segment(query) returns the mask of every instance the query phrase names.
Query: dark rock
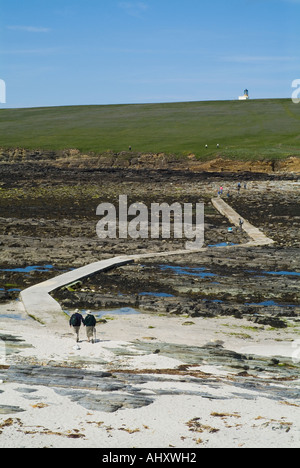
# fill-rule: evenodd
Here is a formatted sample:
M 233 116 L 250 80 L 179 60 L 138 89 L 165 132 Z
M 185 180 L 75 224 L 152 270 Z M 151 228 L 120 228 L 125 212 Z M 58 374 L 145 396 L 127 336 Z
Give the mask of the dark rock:
M 287 323 L 277 317 L 267 316 L 260 316 L 253 319 L 254 323 L 262 325 L 267 325 L 274 328 L 287 328 Z
M 18 413 L 26 411 L 25 410 L 17 406 L 14 406 L 0 405 L 0 414 L 13 414 Z
M 140 408 L 144 406 L 148 406 L 153 403 L 154 400 L 148 397 L 141 395 L 109 394 L 94 395 L 89 394 L 80 400 L 79 403 L 85 408 L 92 411 L 102 411 L 111 413 L 116 411 L 120 409 L 133 409 Z
M 6 371 L 5 378 L 6 382 L 16 382 L 28 385 L 41 385 L 54 388 L 57 393 L 67 396 L 73 401 L 75 401 L 87 409 L 109 412 L 113 412 L 122 408 L 138 408 L 149 405 L 154 401 L 150 398 L 139 394 L 131 385 L 124 381 L 117 379 L 109 372 L 93 371 L 67 367 L 21 366 L 12 366 Z M 23 411 L 17 407 L 0 407 L 0 414 Z M 28 389 L 20 388 L 17 390 L 23 393 L 35 392 L 35 389 Z
M 28 388 L 19 388 L 15 389 L 15 390 L 21 393 L 26 393 L 28 394 L 37 392 L 37 390 L 36 389 Z
M 281 361 L 275 358 L 272 358 L 271 361 L 271 365 L 278 365 L 280 362 Z

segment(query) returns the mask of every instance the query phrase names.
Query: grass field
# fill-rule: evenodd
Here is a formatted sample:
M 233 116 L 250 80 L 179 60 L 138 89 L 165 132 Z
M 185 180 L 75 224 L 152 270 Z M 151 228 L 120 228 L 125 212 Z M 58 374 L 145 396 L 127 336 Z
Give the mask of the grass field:
M 164 153 L 185 156 L 193 152 L 198 159 L 210 159 L 217 156 L 241 160 L 256 159 L 281 159 L 290 156 L 300 156 L 300 105 L 293 104 L 290 99 L 265 100 L 202 102 L 100 106 L 85 106 L 20 109 L 0 109 L 0 148 L 15 148 L 55 150 L 75 148 L 83 152 L 104 153 L 108 151 L 118 152 L 127 151 L 130 145 L 134 152 Z

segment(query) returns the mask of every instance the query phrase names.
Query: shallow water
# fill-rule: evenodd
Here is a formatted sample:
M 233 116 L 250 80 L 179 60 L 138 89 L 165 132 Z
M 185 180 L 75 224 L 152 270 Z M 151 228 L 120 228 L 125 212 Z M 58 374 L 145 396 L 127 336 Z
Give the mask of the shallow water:
M 253 270 L 246 270 L 246 273 L 257 273 L 257 278 L 263 278 L 267 276 L 267 275 L 280 276 L 296 276 L 296 277 L 300 276 L 300 274 L 299 272 L 291 271 L 261 271 L 261 272 Z
M 16 314 L 0 314 L 0 320 L 3 319 L 11 319 L 19 321 L 26 321 L 26 317 L 25 319 L 23 316 Z
M 33 271 L 39 272 L 43 272 L 48 271 L 54 268 L 54 266 L 52 265 L 46 265 L 42 266 L 30 266 L 23 268 L 5 269 L 0 269 L 0 271 L 7 272 L 25 273 L 29 273 Z
M 279 272 L 273 271 L 263 271 L 263 274 L 268 275 L 285 276 L 300 276 L 300 274 L 299 272 L 287 271 L 277 271 Z
M 209 248 L 216 247 L 220 247 L 233 246 L 238 245 L 238 244 L 226 242 L 222 243 L 208 245 Z
M 215 277 L 216 275 L 212 273 L 205 271 L 208 270 L 204 267 L 195 268 L 189 267 L 176 266 L 166 265 L 159 265 L 160 270 L 163 271 L 169 271 L 174 274 L 177 275 L 182 275 L 198 277 L 202 278 L 206 278 Z
M 163 297 L 161 298 L 166 297 L 166 298 L 169 297 L 174 297 L 174 295 L 165 293 L 153 292 L 142 292 L 137 295 L 142 296 L 146 296 Z
M 89 311 L 94 316 L 99 319 L 109 315 L 139 315 L 140 313 L 138 310 L 128 307 L 123 308 L 107 310 L 93 311 Z M 87 310 L 83 309 L 85 310 L 79 310 L 79 314 L 80 312 L 84 318 L 88 311 Z M 75 311 L 65 310 L 63 311 L 69 316 L 71 316 L 74 312 Z

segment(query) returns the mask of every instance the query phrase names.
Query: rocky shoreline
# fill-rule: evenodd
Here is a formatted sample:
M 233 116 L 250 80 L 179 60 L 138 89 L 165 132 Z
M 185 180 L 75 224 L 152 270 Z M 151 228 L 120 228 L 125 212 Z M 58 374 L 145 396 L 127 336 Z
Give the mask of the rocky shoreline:
M 52 163 L 48 154 L 34 162 L 18 154 L 0 165 L 0 345 L 4 343 L 6 359 L 0 363 L 1 396 L 0 413 L 0 443 L 6 446 L 59 446 L 152 447 L 281 446 L 299 446 L 299 422 L 295 410 L 300 405 L 298 399 L 300 303 L 299 279 L 300 273 L 300 247 L 299 173 L 221 173 L 149 168 L 89 167 L 97 162 L 86 159 L 81 168 L 75 165 L 79 155 L 72 155 L 74 166 L 61 163 L 54 154 Z M 179 250 L 184 242 L 177 240 L 108 239 L 101 242 L 96 235 L 96 208 L 101 201 L 116 203 L 120 194 L 128 194 L 129 200 L 143 202 L 148 206 L 153 202 L 205 203 L 205 252 L 149 259 L 96 275 L 53 292 L 65 311 L 51 328 L 25 313 L 19 300 L 21 290 L 83 265 L 118 255 Z M 224 196 L 233 208 L 275 241 L 275 245 L 237 247 L 249 241 L 247 234 L 239 229 L 228 232 L 229 222 L 216 211 L 210 201 L 219 190 L 221 184 L 224 188 Z M 74 348 L 75 341 L 68 324 L 68 316 L 74 309 L 91 310 L 97 317 L 97 343 L 88 344 L 82 331 L 79 348 Z M 133 309 L 134 315 L 122 314 L 122 307 Z M 242 182 L 241 191 L 237 190 L 237 182 Z
M 284 159 L 269 158 L 271 159 L 235 160 L 227 159 L 220 156 L 214 159 L 200 160 L 193 154 L 185 156 L 161 153 L 144 153 L 136 152 L 131 150 L 127 151 L 117 152 L 108 151 L 102 154 L 90 153 L 86 154 L 81 152 L 77 149 L 69 149 L 58 151 L 47 150 L 43 149 L 30 150 L 23 148 L 0 148 L 0 160 L 2 164 L 11 164 L 16 165 L 25 163 L 36 167 L 46 165 L 49 171 L 49 167 L 68 169 L 94 170 L 110 168 L 120 170 L 146 170 L 187 171 L 198 173 L 252 173 L 268 175 L 274 174 L 280 177 L 293 177 L 294 173 L 299 174 L 300 168 L 300 161 L 299 157 L 291 156 Z
M 149 261 L 142 265 L 129 265 L 110 272 L 95 275 L 87 280 L 56 292 L 54 296 L 65 309 L 81 308 L 96 310 L 118 308 L 130 306 L 146 312 L 161 313 L 173 315 L 185 314 L 192 317 L 210 317 L 218 315 L 231 315 L 237 317 L 248 316 L 250 320 L 264 323 L 259 314 L 265 315 L 265 321 L 276 326 L 284 326 L 279 317 L 299 318 L 299 273 L 290 271 L 291 264 L 287 265 L 287 252 L 275 248 L 261 249 L 244 248 L 242 254 L 235 247 L 227 248 L 212 249 L 212 253 L 193 254 L 193 261 L 189 261 L 184 256 L 177 258 L 175 263 L 170 264 L 170 260 L 162 259 L 159 264 Z M 297 250 L 290 249 L 288 258 L 297 256 Z
M 91 278 L 83 284 L 76 285 L 71 290 L 57 291 L 56 296 L 65 308 L 88 308 L 93 309 L 129 306 L 134 306 L 148 312 L 155 310 L 165 313 L 207 316 L 221 314 L 237 316 L 263 314 L 279 317 L 297 317 L 299 313 L 299 289 L 297 285 L 300 269 L 299 255 L 300 237 L 299 179 L 297 174 L 203 173 L 158 170 L 92 169 L 54 167 L 48 160 L 41 163 L 21 162 L 1 164 L 0 197 L 0 302 L 16 299 L 20 290 L 77 267 L 116 255 L 156 252 L 182 249 L 185 242 L 178 240 L 108 239 L 100 242 L 96 234 L 96 209 L 99 203 L 105 201 L 116 203 L 120 194 L 128 194 L 130 200 L 141 201 L 149 206 L 153 202 L 203 202 L 205 206 L 205 246 L 211 246 L 209 252 L 191 257 L 179 256 L 175 260 L 147 261 L 141 266 L 130 266 Z M 221 183 L 224 187 L 224 196 L 235 209 L 276 242 L 272 247 L 238 249 L 231 245 L 245 243 L 248 239 L 244 232 L 234 229 L 233 233 L 228 233 L 229 222 L 212 207 L 210 200 L 219 189 Z M 237 191 L 237 181 L 243 182 L 241 192 Z M 167 294 L 173 297 L 156 297 L 158 293 Z M 176 273 L 176 266 L 181 269 L 181 274 Z M 219 245 L 230 245 L 228 249 Z

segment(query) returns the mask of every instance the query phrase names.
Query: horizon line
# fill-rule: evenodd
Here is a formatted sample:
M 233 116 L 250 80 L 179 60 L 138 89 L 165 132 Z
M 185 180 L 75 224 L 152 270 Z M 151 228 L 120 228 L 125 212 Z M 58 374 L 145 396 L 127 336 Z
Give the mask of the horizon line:
M 251 98 L 245 101 L 240 101 L 238 98 L 234 99 L 213 99 L 201 100 L 179 101 L 168 101 L 152 102 L 126 103 L 104 104 L 77 104 L 55 105 L 26 106 L 22 107 L 0 107 L 0 111 L 3 110 L 11 110 L 34 109 L 47 109 L 56 108 L 79 107 L 101 107 L 124 106 L 152 105 L 168 104 L 172 105 L 179 104 L 197 103 L 218 102 L 239 102 L 241 103 L 268 100 L 289 100 L 292 98 L 288 97 L 273 98 L 269 97 L 270 98 Z

